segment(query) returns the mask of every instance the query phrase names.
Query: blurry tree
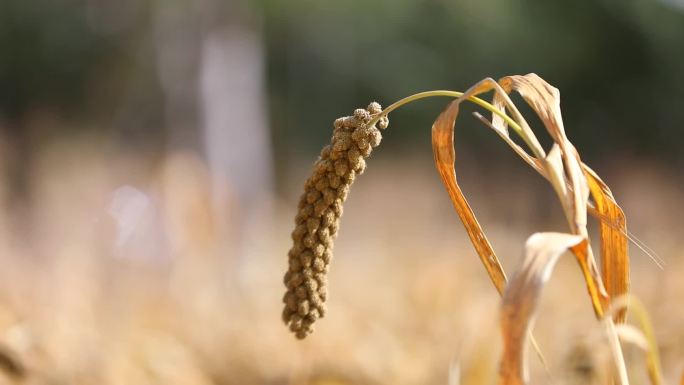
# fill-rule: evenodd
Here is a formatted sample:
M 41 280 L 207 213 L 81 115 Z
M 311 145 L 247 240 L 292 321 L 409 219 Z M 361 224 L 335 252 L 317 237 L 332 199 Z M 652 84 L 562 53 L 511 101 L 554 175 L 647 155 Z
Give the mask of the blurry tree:
M 466 1 L 426 0 L 318 2 L 309 0 L 277 1 L 263 0 L 269 59 L 269 84 L 276 142 L 283 143 L 278 156 L 282 159 L 291 157 L 285 152 L 307 142 L 310 150 L 327 137 L 331 120 L 373 97 L 386 104 L 411 93 L 436 88 L 462 89 L 482 78 L 536 72 L 561 89 L 564 103 L 564 114 L 570 135 L 589 157 L 602 159 L 618 155 L 640 155 L 682 161 L 680 147 L 684 135 L 680 128 L 684 118 L 684 74 L 679 69 L 684 58 L 684 12 L 672 2 L 612 1 L 581 0 L 569 2 L 550 2 L 539 0 L 504 2 L 493 0 Z M 426 143 L 431 118 L 447 101 L 430 102 L 395 113 L 392 137 L 418 138 Z M 492 142 L 484 129 L 459 131 L 460 136 L 486 152 Z
M 135 132 L 135 137 L 159 137 L 157 107 L 148 101 L 156 95 L 155 77 L 146 76 L 145 54 L 139 52 L 146 42 L 137 40 L 144 32 L 149 19 L 147 3 L 124 0 L 115 4 L 104 1 L 83 2 L 62 0 L 53 1 L 43 0 L 30 1 L 4 0 L 0 4 L 0 128 L 7 143 L 7 166 L 15 193 L 9 197 L 27 198 L 26 174 L 30 169 L 32 152 L 51 138 L 86 130 L 113 132 L 118 137 L 120 132 Z
M 411 93 L 434 88 L 461 89 L 486 76 L 537 72 L 563 91 L 565 121 L 573 140 L 593 158 L 640 154 L 682 162 L 680 146 L 684 133 L 679 129 L 684 118 L 684 73 L 679 69 L 684 58 L 684 9 L 677 0 L 650 1 L 580 0 L 570 2 L 471 0 L 396 0 L 324 2 L 310 0 L 192 1 L 156 2 L 150 1 L 4 0 L 0 2 L 0 124 L 13 153 L 19 154 L 12 164 L 31 162 L 27 152 L 45 138 L 86 130 L 99 131 L 126 145 L 122 149 L 141 149 L 153 155 L 170 146 L 186 146 L 199 152 L 215 143 L 198 137 L 202 127 L 210 132 L 220 132 L 205 104 L 220 88 L 213 80 L 198 84 L 201 70 L 217 74 L 224 65 L 223 89 L 240 87 L 240 82 L 259 74 L 262 60 L 268 76 L 266 85 L 254 85 L 268 90 L 269 115 L 255 125 L 271 124 L 277 165 L 284 165 L 303 148 L 311 151 L 328 138 L 331 120 L 374 98 L 385 104 Z M 396 113 L 389 148 L 404 139 L 419 140 L 426 152 L 429 121 L 445 102 L 424 102 Z M 486 152 L 492 142 L 483 129 L 460 131 L 461 137 Z M 227 104 L 224 110 L 253 115 L 257 110 L 243 109 Z M 232 162 L 226 155 L 214 152 L 213 159 Z M 230 40 L 243 43 L 227 48 Z M 246 140 L 238 135 L 230 140 Z

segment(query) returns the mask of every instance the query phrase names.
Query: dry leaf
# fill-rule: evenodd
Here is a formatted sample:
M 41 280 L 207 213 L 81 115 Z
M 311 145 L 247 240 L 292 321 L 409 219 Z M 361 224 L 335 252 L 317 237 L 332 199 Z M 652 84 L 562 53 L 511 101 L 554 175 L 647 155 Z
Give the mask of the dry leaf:
M 611 299 L 628 293 L 629 287 L 629 259 L 627 251 L 627 242 L 625 216 L 621 208 L 617 205 L 609 188 L 592 169 L 583 164 L 583 168 L 588 181 L 590 190 L 595 203 L 595 208 L 601 216 L 600 225 L 601 255 L 601 271 L 604 284 Z M 619 323 L 624 322 L 626 310 L 622 309 L 615 314 L 615 321 Z
M 506 281 L 506 277 L 500 262 L 463 194 L 457 182 L 455 167 L 454 127 L 459 111 L 460 103 L 470 97 L 488 91 L 493 80 L 485 79 L 469 89 L 462 97 L 451 102 L 445 110 L 441 113 L 432 126 L 432 142 L 435 165 L 445 186 L 458 215 L 464 225 L 470 239 L 497 291 L 502 294 Z
M 493 87 L 495 94 L 493 100 L 494 106 L 505 107 L 510 111 L 523 129 L 525 135 L 530 135 L 535 138 L 526 141 L 533 151 L 544 154 L 535 148 L 538 141 L 516 109 L 510 105 L 510 99 L 507 94 L 514 91 L 519 93 L 538 115 L 555 143 L 550 153 L 541 159 L 535 158 L 531 160 L 522 155 L 521 157 L 551 183 L 559 198 L 572 232 L 588 238 L 587 223 L 587 213 L 589 186 L 583 171 L 583 165 L 576 150 L 565 134 L 560 107 L 560 92 L 535 74 L 530 74 L 523 76 L 511 76 L 502 78 L 499 82 L 500 87 Z M 592 250 L 589 247 L 584 255 L 576 255 L 582 270 L 596 315 L 600 318 L 607 306 L 609 299 L 596 265 Z M 493 113 L 491 127 L 501 136 L 508 133 L 503 119 Z M 520 149 L 515 147 L 510 138 L 506 142 L 520 155 Z
M 560 148 L 566 175 L 571 187 L 572 193 L 561 197 L 569 202 L 564 202 L 564 206 L 572 207 L 572 211 L 565 214 L 569 216 L 570 223 L 573 233 L 582 234 L 582 229 L 586 229 L 586 208 L 589 192 L 586 180 L 583 176 L 580 159 L 575 149 L 565 134 L 560 107 L 560 92 L 549 84 L 536 74 L 531 73 L 524 76 L 510 76 L 500 79 L 499 83 L 502 89 L 507 93 L 514 91 L 518 92 L 537 114 L 543 123 L 553 140 Z
M 492 113 L 492 124 L 479 117 L 498 133 L 521 158 L 551 182 L 560 197 L 568 219 L 574 218 L 575 232 L 586 234 L 586 213 L 582 205 L 590 207 L 600 221 L 601 257 L 601 272 L 603 287 L 593 278 L 595 282 L 589 284 L 597 287 L 590 288 L 590 292 L 597 292 L 600 296 L 592 298 L 598 317 L 606 307 L 610 298 L 627 293 L 629 288 L 629 259 L 627 253 L 628 234 L 625 225 L 625 217 L 605 183 L 585 164 L 579 158 L 574 148 L 565 135 L 560 108 L 560 94 L 558 90 L 547 83 L 535 74 L 529 74 L 525 76 L 510 76 L 500 80 L 501 87 L 506 93 L 517 91 L 537 113 L 555 142 L 552 152 L 559 146 L 562 150 L 568 177 L 564 173 L 556 154 L 549 154 L 546 158 L 546 167 L 540 167 L 538 159 L 531 157 L 509 138 L 505 121 L 499 116 Z M 596 264 L 590 249 L 588 259 L 580 262 L 584 270 L 585 277 L 595 277 Z M 497 92 L 493 99 L 493 104 L 500 108 L 507 107 L 518 117 L 518 112 L 510 108 L 506 99 Z M 588 186 L 596 204 L 595 209 L 589 205 L 585 191 Z M 624 311 L 620 311 L 615 318 L 616 322 L 624 322 Z M 579 166 L 586 179 L 577 172 Z M 581 194 L 573 193 L 579 189 Z M 526 123 L 520 127 L 529 127 Z
M 551 275 L 552 270 L 560 256 L 569 249 L 586 249 L 587 243 L 583 236 L 560 233 L 535 233 L 527 240 L 525 248 L 525 256 L 521 267 L 512 278 L 504 293 L 502 306 L 501 321 L 504 345 L 504 349 L 499 376 L 499 384 L 515 385 L 527 383 L 528 378 L 526 361 L 527 337 L 532 327 L 541 291 Z
M 502 322 L 505 339 L 505 351 L 500 374 L 500 383 L 523 384 L 526 378 L 523 352 L 531 325 L 539 293 L 560 254 L 568 248 L 574 253 L 582 271 L 596 316 L 602 320 L 612 297 L 627 293 L 629 277 L 629 260 L 627 256 L 627 235 L 623 214 L 608 188 L 594 172 L 582 162 L 578 153 L 565 134 L 561 112 L 559 91 L 534 73 L 523 76 L 510 76 L 501 79 L 498 83 L 488 78 L 479 82 L 457 99 L 451 102 L 436 120 L 432 127 L 433 149 L 436 167 L 458 214 L 470 238 L 492 281 L 500 293 L 506 278 L 500 263 L 458 185 L 455 171 L 454 128 L 461 102 L 488 91 L 494 91 L 492 114 L 491 123 L 476 112 L 477 117 L 495 131 L 522 159 L 550 182 L 560 201 L 572 234 L 547 233 L 535 235 L 528 240 L 526 257 L 523 269 L 507 287 L 504 297 L 504 311 Z M 508 95 L 512 91 L 518 92 L 537 114 L 555 143 L 547 155 L 526 121 Z M 600 273 L 593 252 L 588 243 L 587 216 L 590 211 L 601 220 L 602 268 Z M 627 384 L 626 370 L 614 323 L 609 318 L 606 322 L 620 383 Z M 530 152 L 511 140 L 509 127 L 524 140 Z M 616 313 L 616 322 L 624 321 L 624 310 Z M 589 201 L 590 192 L 596 205 Z M 604 281 L 610 286 L 607 292 Z M 510 117 L 501 114 L 508 112 Z

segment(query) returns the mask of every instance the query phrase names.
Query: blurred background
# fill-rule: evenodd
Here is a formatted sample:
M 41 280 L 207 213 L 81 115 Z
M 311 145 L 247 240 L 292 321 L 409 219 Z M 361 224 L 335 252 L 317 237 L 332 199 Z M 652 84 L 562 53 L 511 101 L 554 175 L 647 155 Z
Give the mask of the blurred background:
M 666 262 L 663 269 L 632 245 L 632 289 L 652 315 L 667 381 L 674 384 L 684 372 L 684 281 L 684 222 L 684 129 L 684 4 L 681 0 L 515 1 L 394 0 L 326 2 L 307 0 L 203 0 L 197 1 L 1 0 L 0 17 L 0 383 L 57 384 L 454 384 L 493 384 L 499 359 L 498 299 L 469 242 L 432 165 L 430 125 L 449 100 L 425 99 L 393 112 L 382 142 L 348 198 L 331 271 L 329 313 L 306 341 L 296 341 L 280 320 L 282 285 L 298 196 L 321 147 L 329 141 L 333 120 L 375 100 L 385 106 L 405 96 L 430 89 L 464 90 L 483 78 L 535 72 L 561 90 L 565 129 L 584 159 L 605 179 L 627 214 L 629 229 Z M 464 113 L 458 125 L 457 146 L 459 180 L 510 276 L 520 260 L 524 240 L 535 231 L 564 231 L 564 220 L 551 188 L 478 121 Z M 575 261 L 565 258 L 547 288 L 535 332 L 555 383 L 604 383 L 609 359 L 602 330 L 595 320 Z M 644 358 L 638 348 L 626 348 L 634 383 L 645 383 Z M 549 382 L 537 359 L 533 359 L 533 380 Z M 522 108 L 541 134 L 539 121 Z

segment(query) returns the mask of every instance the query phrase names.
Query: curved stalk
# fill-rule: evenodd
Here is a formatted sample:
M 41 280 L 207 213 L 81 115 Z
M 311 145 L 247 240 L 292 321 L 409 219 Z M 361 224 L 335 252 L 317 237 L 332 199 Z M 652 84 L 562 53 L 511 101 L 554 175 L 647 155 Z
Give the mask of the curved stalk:
M 446 90 L 435 90 L 417 93 L 403 98 L 387 107 L 381 112 L 372 118 L 367 126 L 374 126 L 382 117 L 386 116 L 391 112 L 405 105 L 417 100 L 432 97 L 445 97 L 458 98 L 463 96 L 463 92 Z M 498 109 L 488 102 L 478 97 L 468 97 L 467 100 L 484 108 L 502 118 L 527 145 L 537 158 L 541 159 L 542 155 L 535 151 L 535 147 L 531 145 L 530 141 L 519 124 L 504 112 Z

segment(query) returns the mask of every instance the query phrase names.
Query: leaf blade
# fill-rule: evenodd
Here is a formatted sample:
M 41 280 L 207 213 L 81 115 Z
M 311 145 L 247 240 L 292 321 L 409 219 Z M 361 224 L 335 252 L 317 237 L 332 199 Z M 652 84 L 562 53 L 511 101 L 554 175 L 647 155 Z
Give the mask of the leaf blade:
M 525 248 L 525 256 L 521 267 L 512 278 L 505 290 L 501 308 L 501 326 L 503 335 L 504 349 L 499 374 L 499 384 L 514 385 L 519 385 L 527 383 L 527 360 L 526 356 L 527 344 L 527 336 L 532 328 L 541 292 L 552 271 L 555 264 L 561 255 L 568 250 L 574 248 L 586 249 L 587 245 L 586 238 L 579 235 L 560 233 L 535 233 L 527 240 Z
M 454 129 L 460 108 L 460 103 L 470 97 L 491 90 L 495 82 L 491 79 L 485 79 L 472 87 L 461 97 L 451 102 L 447 107 L 437 118 L 432 127 L 432 143 L 435 166 L 448 193 L 455 209 L 473 245 L 491 280 L 498 292 L 502 293 L 506 283 L 506 277 L 502 266 L 491 245 L 458 184 L 455 169 Z
M 622 210 L 616 202 L 609 188 L 590 167 L 583 164 L 583 169 L 588 181 L 590 190 L 595 203 L 596 209 L 601 215 L 600 225 L 601 259 L 601 274 L 607 293 L 611 299 L 619 297 L 629 292 L 630 266 L 627 244 L 626 218 Z M 615 323 L 624 323 L 626 310 L 622 309 L 614 314 Z

